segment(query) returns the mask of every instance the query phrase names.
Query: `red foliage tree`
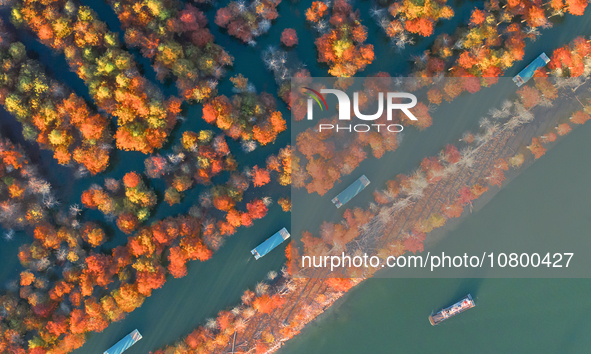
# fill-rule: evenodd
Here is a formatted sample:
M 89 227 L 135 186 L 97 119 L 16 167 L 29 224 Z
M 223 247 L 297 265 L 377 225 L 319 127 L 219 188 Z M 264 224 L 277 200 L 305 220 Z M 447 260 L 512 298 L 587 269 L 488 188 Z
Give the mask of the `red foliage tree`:
M 209 336 L 203 328 L 198 328 L 189 334 L 185 340 L 185 342 L 190 348 L 195 349 L 197 348 L 209 340 Z
M 69 294 L 74 288 L 75 287 L 71 284 L 62 280 L 56 282 L 53 288 L 49 291 L 49 295 L 51 299 L 55 301 L 59 301 L 63 296 Z
M 47 331 L 53 335 L 53 336 L 58 337 L 63 334 L 67 333 L 68 329 L 67 317 L 59 315 L 54 315 L 53 320 L 48 322 L 46 326 Z
M 444 153 L 445 159 L 449 164 L 453 164 L 457 163 L 460 159 L 461 155 L 458 149 L 454 145 L 448 144 L 445 148 Z
M 545 143 L 549 142 L 553 142 L 556 141 L 557 137 L 558 136 L 554 133 L 552 132 L 547 134 L 546 134 L 540 137 L 540 140 Z
M 281 37 L 281 41 L 285 46 L 290 47 L 294 46 L 298 44 L 298 39 L 297 34 L 295 30 L 291 28 L 287 28 L 282 32 Z
M 457 201 L 460 205 L 471 204 L 475 197 L 467 186 L 461 187 L 458 191 Z
M 117 219 L 116 223 L 119 229 L 124 232 L 124 233 L 129 234 L 136 230 L 139 225 L 139 222 L 136 216 L 131 213 L 121 213 Z
M 126 283 L 122 285 L 114 292 L 113 297 L 118 306 L 122 311 L 127 312 L 131 312 L 142 305 L 145 297 L 138 292 L 137 286 Z
M 156 265 L 151 271 L 138 271 L 136 277 L 136 282 L 137 288 L 139 293 L 146 296 L 150 296 L 153 289 L 157 289 L 162 287 L 166 281 L 164 268 L 160 265 Z
M 542 145 L 539 140 L 539 139 L 534 137 L 532 140 L 531 144 L 527 147 L 532 153 L 534 156 L 536 160 L 545 154 L 546 150 Z
M 187 237 L 189 238 L 184 238 L 181 242 L 180 246 L 186 254 L 188 259 L 195 260 L 205 261 L 211 258 L 213 252 L 209 249 L 207 247 L 202 241 L 202 240 L 196 237 Z
M 311 22 L 314 23 L 319 21 L 319 19 L 323 17 L 326 13 L 328 9 L 328 7 L 325 2 L 318 1 L 314 1 L 311 6 L 311 7 L 307 9 L 306 14 L 306 19 Z
M 562 123 L 556 127 L 558 135 L 563 136 L 569 133 L 573 129 L 566 123 Z
M 506 178 L 502 170 L 503 169 L 495 168 L 490 173 L 486 178 L 487 179 L 489 184 L 492 185 L 497 185 L 495 186 L 501 187 L 503 182 Z
M 84 334 L 87 330 L 89 318 L 87 316 L 82 310 L 78 309 L 74 309 L 70 314 L 70 326 L 69 331 L 73 334 Z
M 120 269 L 121 269 L 127 266 L 132 263 L 131 255 L 127 247 L 123 245 L 121 245 L 116 247 L 112 251 L 113 265 L 118 273 Z

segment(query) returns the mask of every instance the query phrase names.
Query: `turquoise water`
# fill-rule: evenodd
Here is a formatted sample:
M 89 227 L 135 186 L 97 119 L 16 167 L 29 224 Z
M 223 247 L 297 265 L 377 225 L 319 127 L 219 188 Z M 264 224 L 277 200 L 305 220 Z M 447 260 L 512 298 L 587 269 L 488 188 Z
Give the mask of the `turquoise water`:
M 220 310 L 238 303 L 241 294 L 247 288 L 251 288 L 271 270 L 278 270 L 284 262 L 283 247 L 256 262 L 249 251 L 276 231 L 290 223 L 289 217 L 275 204 L 265 219 L 256 221 L 253 226 L 234 235 L 209 262 L 190 264 L 188 275 L 181 279 L 169 279 L 163 288 L 155 291 L 142 307 L 99 334 L 90 335 L 86 345 L 75 353 L 101 352 L 137 327 L 145 337 L 127 352 L 146 353 L 179 339 Z M 428 324 L 426 317 L 432 311 L 452 302 L 464 292 L 473 292 L 479 308 L 487 308 L 483 299 L 494 299 L 489 308 L 496 309 L 515 292 L 524 291 L 523 282 L 466 280 L 381 280 L 375 279 L 353 289 L 342 304 L 332 309 L 285 348 L 294 352 L 365 352 L 364 347 L 376 352 L 397 349 L 393 341 L 401 342 L 407 338 L 417 338 L 416 343 L 400 348 L 403 353 L 424 344 L 428 332 L 417 331 L 416 337 L 405 336 L 409 323 Z M 458 111 L 456 119 L 448 121 L 434 119 L 434 125 L 423 133 L 409 130 L 401 147 L 378 162 L 370 158 L 360 166 L 376 188 L 392 175 L 411 172 L 423 157 L 435 154 L 447 143 L 456 141 L 466 129 L 474 129 L 478 118 L 491 107 L 497 105 L 510 93 L 497 89 L 458 99 L 454 106 Z M 298 30 L 299 44 L 295 52 L 314 76 L 326 76 L 326 67 L 317 64 L 314 46 L 315 33 L 303 24 L 306 2 L 284 2 L 279 6 L 280 18 L 255 48 L 245 46 L 221 32 L 213 23 L 214 11 L 209 11 L 210 28 L 218 43 L 225 47 L 237 60 L 227 76 L 242 73 L 260 89 L 275 94 L 277 86 L 260 59 L 260 52 L 271 44 L 277 44 L 282 30 L 289 26 Z M 40 165 L 41 172 L 52 184 L 63 205 L 79 202 L 80 193 L 94 183 L 102 184 L 104 177 L 120 178 L 128 171 L 143 171 L 145 154 L 117 151 L 106 174 L 96 177 L 75 180 L 69 168 L 55 165 L 50 154 L 22 140 L 19 125 L 0 108 L 1 133 L 24 146 L 32 160 Z M 400 54 L 390 48 L 383 33 L 367 15 L 370 2 L 355 3 L 361 12 L 364 24 L 368 26 L 369 40 L 375 47 L 376 61 L 365 70 L 364 75 L 386 70 L 392 75 L 408 73 L 410 55 L 421 53 L 430 45 L 430 40 L 423 39 Z M 544 50 L 550 55 L 552 49 L 586 33 L 591 18 L 568 16 L 568 20 L 544 32 L 541 40 L 527 44 L 524 65 Z M 569 294 L 589 294 L 580 281 L 569 284 L 538 281 L 534 287 L 551 289 L 526 302 L 531 310 L 528 315 L 544 313 L 545 306 L 566 296 L 576 305 L 565 315 L 588 311 L 584 301 Z M 75 74 L 70 72 L 62 56 L 53 54 L 29 36 L 21 33 L 18 38 L 48 67 L 53 76 L 67 83 L 81 96 L 89 98 L 88 91 Z M 0 284 L 15 278 L 20 269 L 16 255 L 19 244 L 31 241 L 21 232 L 11 243 L 0 239 L 0 257 L 4 265 L 0 269 Z M 243 153 L 237 143 L 229 143 L 241 166 L 263 164 L 267 154 L 274 153 L 290 141 L 289 134 L 282 134 L 274 145 L 261 148 L 250 154 Z M 186 121 L 175 129 L 171 141 L 176 141 L 184 130 L 214 129 L 200 119 L 201 106 L 197 105 L 185 109 Z M 159 205 L 151 220 L 186 212 L 203 188 L 195 188 L 188 193 L 183 203 L 175 206 Z M 452 21 L 444 21 L 435 31 L 452 33 L 457 23 L 465 21 L 475 3 L 464 1 L 454 4 L 456 16 Z M 120 32 L 117 19 L 108 6 L 100 1 L 85 0 L 113 30 Z M 128 237 L 111 227 L 111 240 L 102 247 L 109 248 L 124 243 Z M 154 81 L 155 76 L 147 60 L 134 52 L 147 77 Z M 328 329 L 340 323 L 330 321 L 347 317 L 352 327 L 335 332 Z M 554 172 L 537 181 L 561 180 L 563 174 L 550 164 L 547 170 Z M 505 318 L 503 324 L 514 332 L 515 341 L 524 333 L 522 326 L 515 326 Z M 465 221 L 485 223 L 486 208 Z M 85 219 L 104 222 L 101 214 L 95 211 L 85 211 Z M 227 79 L 220 83 L 220 93 L 231 95 L 231 85 Z M 166 94 L 176 94 L 174 86 L 159 85 Z M 162 193 L 164 187 L 162 181 L 151 181 L 152 186 Z M 351 174 L 341 182 L 344 187 L 357 177 Z M 550 313 L 554 323 L 562 323 L 556 311 Z M 290 117 L 282 102 L 277 102 L 285 117 Z M 274 186 L 262 189 L 263 194 L 272 194 Z M 556 326 L 545 326 L 538 320 L 534 326 L 552 329 Z M 518 65 L 506 74 L 513 75 L 522 68 Z M 351 206 L 364 205 L 363 199 L 351 202 Z M 576 226 L 582 216 L 578 215 L 570 221 Z M 225 182 L 225 175 L 214 178 L 217 183 Z M 536 217 L 534 213 L 522 211 L 522 216 Z M 328 346 L 322 347 L 317 342 L 320 337 Z M 348 332 L 356 332 L 367 340 L 353 336 Z M 496 290 L 485 296 L 485 288 Z M 561 146 L 575 139 L 573 134 Z M 416 308 L 422 299 L 425 308 Z M 470 284 L 480 284 L 476 292 Z M 481 340 L 494 341 L 494 335 Z M 476 316 L 476 309 L 465 316 Z M 501 209 L 511 206 L 504 201 Z M 480 341 L 469 339 L 474 346 Z M 475 223 L 475 230 L 484 224 Z M 440 110 L 453 109 L 444 105 Z M 453 242 L 455 231 L 448 239 Z M 571 335 L 582 332 L 570 330 Z M 353 337 L 358 346 L 351 345 Z M 391 311 L 393 317 L 385 315 Z

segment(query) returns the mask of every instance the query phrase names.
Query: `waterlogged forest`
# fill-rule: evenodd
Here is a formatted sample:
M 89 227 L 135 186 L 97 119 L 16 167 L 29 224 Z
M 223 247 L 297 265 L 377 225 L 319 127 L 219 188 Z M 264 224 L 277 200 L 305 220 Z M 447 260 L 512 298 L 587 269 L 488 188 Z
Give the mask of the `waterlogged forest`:
M 156 0 L 91 1 L 57 0 L 16 0 L 0 2 L 0 217 L 2 262 L 12 265 L 2 272 L 4 285 L 0 293 L 0 352 L 15 354 L 59 354 L 107 348 L 129 332 L 119 332 L 100 342 L 101 335 L 138 313 L 159 309 L 181 312 L 196 319 L 181 325 L 144 321 L 142 350 L 157 353 L 274 353 L 354 286 L 373 276 L 376 269 L 306 269 L 297 262 L 302 256 L 369 253 L 382 257 L 421 253 L 432 231 L 470 212 L 475 201 L 499 190 L 508 176 L 517 174 L 591 118 L 591 96 L 588 79 L 591 72 L 591 44 L 584 29 L 587 1 L 485 1 L 454 4 L 443 1 L 293 1 L 261 0 L 228 2 Z M 408 170 L 390 169 L 384 182 L 370 184 L 371 196 L 342 211 L 336 220 L 320 220 L 293 237 L 293 242 L 275 250 L 274 264 L 254 260 L 248 251 L 273 233 L 265 225 L 289 226 L 292 187 L 314 198 L 333 196 L 343 180 L 362 174 L 364 163 L 387 163 L 407 143 L 432 133 L 440 111 L 463 104 L 501 86 L 501 77 L 518 72 L 544 48 L 551 60 L 524 86 L 501 91 L 502 98 L 481 115 L 464 114 L 464 121 L 439 140 L 434 151 L 419 157 Z M 335 88 L 346 88 L 352 76 L 375 77 L 360 94 L 363 109 L 381 93 L 403 89 L 424 97 L 412 110 L 418 121 L 397 114 L 393 121 L 406 127 L 403 135 L 386 131 L 358 135 L 306 130 L 292 139 L 289 127 L 304 118 L 308 96 L 291 86 L 292 78 L 320 90 L 311 77 L 335 76 Z M 203 294 L 203 299 L 172 305 L 173 297 L 154 305 L 149 299 L 180 283 L 186 291 Z M 174 328 L 174 333 L 161 337 L 149 328 L 157 324 Z M 569 29 L 559 41 L 542 41 L 547 36 Z M 230 294 L 212 308 L 207 305 L 222 292 Z M 215 284 L 234 272 L 231 286 Z M 249 263 L 232 262 L 231 254 L 249 258 Z M 208 313 L 207 320 L 190 312 Z

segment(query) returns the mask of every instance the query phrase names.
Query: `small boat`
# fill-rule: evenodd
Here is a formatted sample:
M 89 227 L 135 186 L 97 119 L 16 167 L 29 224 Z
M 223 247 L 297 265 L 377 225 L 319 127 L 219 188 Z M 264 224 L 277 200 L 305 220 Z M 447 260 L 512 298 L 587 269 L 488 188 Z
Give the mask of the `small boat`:
M 143 337 L 136 328 L 134 331 L 133 331 L 103 353 L 104 354 L 119 354 L 123 352 L 139 341 Z
M 535 59 L 525 68 L 517 75 L 512 80 L 520 87 L 532 78 L 534 74 L 537 69 L 545 66 L 550 60 L 544 52 Z
M 332 201 L 338 209 L 343 205 L 349 201 L 358 194 L 370 184 L 370 182 L 366 176 L 362 175 L 361 177 L 354 182 L 348 187 L 334 198 L 333 197 Z
M 436 325 L 447 319 L 475 306 L 475 304 L 470 294 L 469 294 L 454 304 L 437 312 L 436 314 L 429 316 L 429 320 L 432 325 Z
M 257 260 L 264 256 L 278 246 L 284 241 L 291 237 L 286 228 L 283 228 L 270 237 L 251 251 Z

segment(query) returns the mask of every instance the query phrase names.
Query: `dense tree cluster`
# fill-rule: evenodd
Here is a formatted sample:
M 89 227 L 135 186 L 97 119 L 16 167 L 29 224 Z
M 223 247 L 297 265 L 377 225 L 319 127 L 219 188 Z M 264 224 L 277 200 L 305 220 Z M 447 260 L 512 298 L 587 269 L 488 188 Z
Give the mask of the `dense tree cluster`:
M 20 281 L 8 287 L 8 292 L 0 293 L 1 324 L 0 350 L 12 353 L 66 353 L 84 345 L 85 333 L 102 331 L 112 322 L 121 320 L 125 315 L 141 305 L 145 297 L 164 284 L 167 271 L 176 278 L 186 275 L 185 263 L 190 260 L 208 260 L 212 254 L 203 241 L 204 237 L 218 232 L 204 216 L 206 210 L 195 209 L 189 216 L 172 217 L 140 230 L 128 239 L 127 245 L 119 246 L 109 251 L 102 251 L 98 248 L 107 241 L 108 235 L 99 224 L 78 220 L 81 209 L 75 204 L 68 210 L 60 211 L 51 219 L 44 210 L 37 210 L 52 204 L 51 188 L 48 183 L 38 178 L 35 169 L 20 150 L 16 148 L 6 139 L 0 142 L 0 178 L 6 185 L 0 189 L 2 216 L 3 227 L 21 227 L 16 222 L 33 226 L 33 242 L 20 247 L 18 256 L 25 269 L 20 275 Z M 144 190 L 139 174 L 127 173 L 123 179 L 127 199 L 122 204 L 144 200 L 150 192 Z M 263 215 L 255 200 L 247 206 L 255 218 Z M 107 180 L 105 184 L 110 193 L 119 189 L 119 181 Z M 107 195 L 92 201 L 99 204 L 110 197 L 118 205 L 117 196 Z M 16 213 L 20 213 L 35 217 L 26 222 Z
M 516 61 L 523 59 L 526 38 L 535 40 L 539 33 L 533 28 L 526 28 L 523 23 L 511 22 L 512 17 L 507 18 L 507 12 L 499 12 L 499 4 L 495 2 L 486 3 L 486 10 L 474 9 L 468 25 L 464 28 L 459 28 L 453 36 L 446 34 L 439 35 L 430 50 L 414 58 L 414 75 L 421 78 L 413 89 L 423 86 L 429 86 L 428 98 L 430 103 L 439 104 L 444 100 L 451 101 L 465 91 L 472 93 L 479 91 L 481 87 L 487 87 L 497 82 L 497 78 Z M 432 79 L 443 74 L 456 79 L 438 80 Z
M 277 179 L 280 185 L 286 186 L 291 185 L 292 179 L 291 175 L 292 163 L 292 149 L 290 145 L 288 145 L 280 150 L 277 156 L 273 155 L 268 156 L 266 162 L 267 170 L 277 172 Z
M 473 10 L 468 24 L 463 28 L 459 28 L 453 36 L 446 34 L 439 35 L 430 50 L 415 58 L 415 76 L 422 77 L 424 85 L 433 83 L 429 78 L 438 76 L 442 74 L 463 79 L 432 87 L 430 98 L 431 103 L 439 104 L 444 99 L 450 102 L 463 91 L 476 92 L 482 86 L 488 86 L 497 81 L 489 79 L 499 76 L 515 62 L 523 59 L 525 43 L 525 39 L 535 40 L 539 35 L 538 28 L 551 26 L 546 16 L 562 15 L 566 12 L 575 15 L 582 15 L 588 2 L 570 1 L 552 1 L 545 3 L 530 1 L 510 1 L 506 3 L 494 0 L 485 1 L 484 9 L 477 8 Z M 573 58 L 564 57 L 565 63 L 561 62 L 561 55 L 570 52 L 568 48 L 559 49 L 549 66 L 558 70 L 567 69 L 572 65 L 572 70 L 578 70 L 574 76 L 580 75 L 582 59 L 589 50 L 583 40 L 575 41 L 574 46 L 579 46 L 580 54 L 575 49 Z
M 105 252 L 98 248 L 107 241 L 108 235 L 98 223 L 77 220 L 82 209 L 75 205 L 57 214 L 52 225 L 46 218 L 39 219 L 35 225 L 33 243 L 20 246 L 19 259 L 26 270 L 20 274 L 20 287 L 15 283 L 15 290 L 0 294 L 1 322 L 0 349 L 19 353 L 26 348 L 33 353 L 66 353 L 84 345 L 85 333 L 102 331 L 112 322 L 122 320 L 127 312 L 131 312 L 142 304 L 145 298 L 165 283 L 167 273 L 177 278 L 187 274 L 186 263 L 190 260 L 206 261 L 221 245 L 223 236 L 232 234 L 238 226 L 252 226 L 252 221 L 265 216 L 271 198 L 244 200 L 245 212 L 236 208 L 254 173 L 247 174 L 234 174 L 226 185 L 214 187 L 200 198 L 201 207 L 195 205 L 187 216 L 171 217 L 140 229 L 128 238 L 128 243 Z M 83 204 L 97 208 L 111 216 L 121 210 L 138 212 L 134 217 L 139 220 L 155 196 L 143 183 L 139 175 L 133 172 L 125 175 L 122 181 L 106 178 L 104 189 L 96 186 L 83 193 Z M 0 146 L 0 160 L 5 168 L 1 179 L 8 182 L 16 181 L 19 170 L 32 179 L 36 176 L 32 167 L 20 152 L 8 142 Z M 27 192 L 29 197 L 41 192 L 43 201 L 49 196 L 50 187 L 41 180 L 28 181 Z M 187 151 L 192 149 L 200 137 L 188 132 L 181 140 Z M 257 310 L 267 313 L 272 310 L 267 296 L 255 301 Z M 29 190 L 39 184 L 39 192 Z M 214 214 L 225 215 L 219 220 Z M 27 338 L 28 342 L 19 339 Z
M 548 65 L 551 70 L 553 70 L 553 75 L 556 76 L 577 77 L 583 75 L 588 76 L 591 71 L 591 65 L 589 57 L 591 53 L 591 45 L 588 40 L 583 37 L 578 37 L 570 44 L 554 50 L 549 64 Z
M 203 130 L 198 133 L 188 131 L 184 132 L 181 138 L 181 144 L 173 147 L 173 152 L 164 157 L 159 155 L 153 155 L 145 160 L 146 174 L 152 178 L 165 177 L 167 185 L 165 193 L 165 201 L 171 205 L 179 203 L 185 191 L 191 188 L 196 184 L 211 184 L 211 178 L 219 174 L 223 171 L 234 171 L 238 166 L 230 151 L 223 134 L 215 136 L 213 131 Z
M 206 261 L 213 254 L 202 241 L 202 220 L 193 216 L 172 217 L 139 230 L 134 236 L 130 236 L 126 245 L 119 246 L 108 252 L 98 252 L 97 248 L 107 240 L 104 230 L 95 223 L 89 222 L 82 224 L 76 220 L 76 213 L 71 213 L 60 218 L 56 227 L 48 223 L 39 224 L 34 231 L 34 243 L 22 245 L 18 256 L 25 269 L 20 275 L 20 283 L 15 285 L 15 289 L 0 295 L 0 308 L 2 308 L 0 346 L 3 352 L 25 353 L 24 348 L 28 348 L 27 353 L 67 353 L 83 345 L 86 332 L 102 332 L 110 323 L 123 319 L 127 313 L 142 305 L 145 298 L 151 295 L 152 290 L 160 288 L 166 281 L 164 276 L 168 273 L 177 278 L 186 275 L 186 262 L 193 260 Z
M 89 222 L 82 224 L 76 218 L 77 212 L 59 215 L 57 226 L 46 222 L 37 225 L 34 230 L 34 241 L 30 244 L 25 244 L 20 247 L 18 256 L 25 269 L 20 275 L 20 284 L 16 284 L 7 292 L 0 295 L 0 305 L 3 310 L 1 327 L 3 332 L 7 330 L 0 342 L 0 348 L 11 353 L 25 353 L 23 347 L 28 347 L 30 353 L 62 353 L 67 353 L 81 346 L 85 340 L 83 333 L 91 331 L 102 331 L 110 321 L 120 320 L 124 316 L 116 301 L 123 305 L 123 301 L 107 294 L 98 300 L 93 291 L 94 286 L 105 287 L 112 282 L 117 269 L 110 264 L 112 257 L 106 254 L 88 253 L 87 249 L 99 246 L 106 241 L 105 232 L 96 224 Z
M 525 0 L 517 1 L 500 1 L 499 8 L 503 9 L 502 18 L 505 21 L 510 21 L 517 16 L 521 16 L 522 21 L 532 28 L 540 27 L 545 28 L 553 26 L 548 19 L 554 16 L 562 16 L 566 13 L 579 16 L 583 15 L 588 3 L 586 1 L 574 0 L 555 0 L 547 2 L 542 2 Z
M 116 223 L 120 230 L 128 234 L 137 229 L 140 223 L 148 219 L 150 215 L 150 210 L 157 204 L 157 197 L 153 190 L 147 187 L 140 175 L 135 172 L 128 172 L 121 181 L 111 178 L 105 179 L 105 188 L 95 185 L 82 193 L 82 204 L 87 207 L 93 209 L 97 209 L 110 218 L 116 218 Z
M 7 139 L 0 136 L 0 225 L 9 231 L 7 235 L 11 239 L 14 230 L 22 229 L 28 226 L 34 226 L 46 220 L 49 210 L 58 204 L 54 196 L 49 183 L 40 177 L 35 166 L 30 163 L 22 149 L 14 145 Z
M 0 78 L 0 103 L 23 124 L 23 136 L 28 140 L 35 140 L 43 148 L 51 151 L 59 164 L 77 163 L 83 166 L 94 175 L 105 170 L 109 163 L 109 153 L 112 139 L 107 118 L 102 115 L 93 113 L 84 100 L 73 93 L 64 85 L 48 77 L 44 68 L 38 61 L 28 58 L 25 47 L 22 43 L 13 41 L 0 20 L 0 59 L 3 69 L 3 74 Z
M 230 35 L 252 45 L 256 44 L 255 38 L 269 31 L 271 25 L 271 21 L 279 17 L 276 8 L 282 0 L 255 0 L 250 2 L 240 1 L 232 1 L 227 5 L 217 10 L 215 22 L 219 27 L 226 28 Z
M 286 253 L 288 260 L 283 272 L 284 279 L 280 278 L 268 286 L 259 283 L 255 292 L 249 290 L 244 293 L 241 305 L 236 307 L 231 311 L 221 311 L 216 320 L 205 326 L 198 328 L 187 337 L 184 342 L 156 353 L 164 353 L 173 349 L 180 350 L 185 346 L 191 350 L 211 352 L 224 350 L 225 346 L 232 342 L 232 335 L 237 331 L 241 333 L 248 330 L 247 321 L 261 321 L 269 312 L 282 313 L 283 298 L 291 294 L 297 294 L 305 288 L 305 282 L 298 282 L 296 278 L 290 278 L 291 252 L 289 245 Z M 324 291 L 309 305 L 289 305 L 292 314 L 279 331 L 267 332 L 266 328 L 254 335 L 254 341 L 249 341 L 246 348 L 254 350 L 275 348 L 278 344 L 298 333 L 303 323 L 307 322 L 319 314 L 329 304 L 359 282 L 362 279 L 330 278 L 321 279 L 319 287 Z M 330 251 L 339 253 L 347 249 L 347 245 L 362 235 L 362 226 L 368 224 L 376 215 L 373 211 L 358 209 L 345 211 L 344 222 L 335 224 L 325 222 L 320 228 L 320 237 L 315 237 L 309 232 L 303 233 L 304 255 L 326 254 Z M 405 235 L 403 239 L 388 245 L 383 254 L 399 256 L 406 251 L 412 252 L 421 251 L 425 234 L 434 228 L 442 226 L 446 219 L 440 214 L 435 214 L 416 224 L 412 232 Z M 460 161 L 460 152 L 450 144 L 441 155 L 441 163 L 436 157 L 423 160 L 421 167 L 427 177 L 425 183 L 436 183 L 442 178 L 438 174 L 445 164 L 454 164 Z M 389 182 L 389 189 L 397 189 L 399 193 L 412 193 L 411 190 L 418 188 L 421 182 L 415 177 L 398 176 L 399 182 L 393 181 Z M 467 195 L 462 189 L 459 194 L 468 198 L 467 203 L 486 191 L 486 188 L 475 184 Z
M 408 34 L 417 34 L 424 37 L 430 36 L 433 32 L 434 25 L 441 19 L 449 19 L 454 16 L 454 12 L 452 8 L 446 5 L 447 0 L 431 1 L 404 0 L 402 1 L 394 1 L 386 8 L 372 10 L 372 15 L 376 20 L 379 25 L 391 39 L 393 45 L 399 48 L 403 48 L 407 44 L 413 43 L 412 37 Z
M 473 79 L 481 77 L 486 78 L 499 76 L 516 61 L 521 60 L 524 54 L 525 38 L 535 39 L 536 32 L 525 33 L 524 28 L 517 23 L 512 23 L 507 26 L 502 26 L 494 14 L 486 13 L 486 21 L 471 21 L 467 28 L 458 29 L 455 35 L 442 34 L 437 37 L 430 51 L 425 52 L 422 56 L 415 58 L 415 75 L 427 78 L 439 75 L 443 73 L 447 76 L 465 78 L 448 87 L 438 87 L 438 95 L 449 101 L 453 99 L 463 91 L 475 92 L 479 90 L 481 86 L 488 86 L 492 82 L 485 79 Z M 475 9 L 472 14 L 480 14 L 483 10 Z
M 559 124 L 554 128 L 556 132 L 551 131 L 538 137 L 533 137 L 530 144 L 526 146 L 536 160 L 546 154 L 547 148 L 543 145 L 551 143 L 557 140 L 558 136 L 562 136 L 566 135 L 572 131 L 572 128 L 570 124 L 574 124 L 579 125 L 584 124 L 591 119 L 591 115 L 587 111 L 591 110 L 591 103 L 585 107 L 585 110 L 574 112 L 569 118 L 569 122 Z M 522 157 L 512 162 L 512 165 L 521 165 L 523 162 L 523 155 Z
M 233 58 L 221 47 L 214 43 L 214 38 L 207 27 L 207 19 L 203 12 L 188 4 L 184 5 L 179 1 L 171 0 L 157 0 L 148 2 L 137 0 L 130 0 L 120 1 L 110 0 L 109 3 L 117 14 L 125 32 L 125 41 L 131 47 L 138 47 L 144 56 L 151 59 L 159 81 L 172 77 L 182 97 L 186 100 L 200 102 L 215 96 L 217 81 L 224 73 L 224 68 L 232 64 Z
M 423 197 L 425 189 L 437 185 L 471 161 L 473 154 L 466 152 L 472 149 L 466 148 L 462 154 L 455 145 L 448 145 L 436 156 L 428 157 L 423 159 L 418 170 L 411 175 L 400 174 L 393 180 L 387 181 L 385 190 L 375 190 L 374 195 L 376 204 L 380 206 L 377 212 L 377 218 L 382 223 L 387 223 L 394 213 L 409 207 L 415 201 Z M 442 227 L 448 219 L 459 217 L 466 205 L 471 205 L 472 200 L 476 199 L 489 189 L 482 185 L 485 181 L 480 181 L 471 185 L 464 185 L 459 188 L 450 203 L 446 203 L 441 206 L 440 210 L 414 220 L 395 242 L 386 245 L 378 251 L 378 255 L 382 257 L 394 254 L 399 255 L 406 251 L 414 253 L 423 251 L 423 243 L 427 234 L 436 228 Z
M 329 74 L 336 77 L 350 77 L 359 71 L 363 71 L 365 67 L 373 62 L 374 58 L 373 44 L 364 44 L 367 38 L 367 28 L 361 24 L 359 17 L 359 11 L 354 11 L 351 5 L 346 0 L 337 0 L 332 4 L 331 13 L 328 22 L 324 17 L 328 15 L 328 7 L 326 3 L 318 1 L 314 1 L 306 13 L 307 20 L 316 26 L 321 36 L 315 42 L 318 52 L 318 61 L 330 65 Z
M 281 43 L 289 48 L 298 44 L 298 38 L 297 34 L 295 30 L 291 28 L 286 28 L 281 34 Z
M 476 134 L 464 134 L 469 137 L 462 139 L 465 145 L 461 150 L 450 144 L 436 157 L 429 157 L 422 160 L 419 170 L 409 176 L 400 174 L 395 180 L 387 181 L 385 190 L 374 192 L 376 207 L 370 207 L 376 217 L 377 223 L 385 223 L 392 219 L 393 213 L 406 208 L 416 200 L 423 197 L 426 189 L 439 183 L 459 170 L 474 165 L 478 159 L 479 150 L 505 130 L 512 131 L 533 120 L 533 115 L 530 110 L 538 106 L 548 106 L 557 96 L 558 88 L 581 85 L 577 82 L 569 82 L 562 79 L 551 81 L 540 71 L 534 79 L 534 86 L 523 86 L 518 92 L 518 99 L 513 102 L 505 102 L 501 109 L 491 109 L 489 118 L 484 118 L 480 121 L 483 132 Z M 443 226 L 448 219 L 459 217 L 466 206 L 472 207 L 472 201 L 478 198 L 492 186 L 501 186 L 510 167 L 518 168 L 523 164 L 525 157 L 521 152 L 507 159 L 498 158 L 480 178 L 470 184 L 462 185 L 448 202 L 443 204 L 438 212 L 433 212 L 412 222 L 407 231 L 402 232 L 399 239 L 378 252 L 383 255 L 401 254 L 405 251 L 413 252 L 422 251 L 426 234 L 436 228 Z M 550 131 L 538 137 L 534 137 L 527 147 L 536 159 L 543 155 L 547 148 L 543 145 L 556 141 L 558 135 L 565 135 L 572 129 L 568 123 L 560 123 L 556 128 L 557 133 Z M 304 234 L 304 254 L 325 254 L 333 249 L 335 241 L 322 235 L 335 235 L 334 231 L 327 232 L 321 229 L 321 237 L 317 239 L 310 234 Z M 570 124 L 583 124 L 591 119 L 586 105 L 585 110 L 574 112 L 569 119 Z M 508 119 L 503 125 L 498 123 L 498 119 Z
M 293 73 L 289 80 L 281 80 L 278 91 L 278 96 L 282 99 L 287 103 L 289 109 L 292 109 L 294 106 L 292 103 L 292 99 L 296 99 L 291 96 L 291 79 L 296 78 L 310 77 L 310 72 L 306 69 L 299 69 Z M 303 117 L 303 111 L 298 112 L 291 112 L 297 116 L 295 117 Z M 299 107 L 301 108 L 304 106 L 299 105 L 295 105 L 295 107 Z M 299 97 L 302 99 L 304 97 Z
M 115 135 L 118 149 L 139 151 L 149 153 L 163 145 L 176 121 L 176 117 L 180 111 L 180 100 L 173 98 L 165 100 L 158 88 L 149 82 L 141 75 L 131 54 L 122 49 L 116 34 L 108 30 L 106 24 L 101 21 L 93 10 L 74 1 L 56 0 L 40 2 L 29 0 L 17 0 L 12 12 L 12 21 L 18 26 L 24 26 L 34 32 L 41 42 L 65 54 L 67 60 L 71 68 L 86 84 L 97 106 L 117 118 L 118 129 Z
M 284 212 L 290 212 L 291 210 L 291 201 L 290 199 L 285 197 L 281 197 L 278 201 L 278 203 L 281 207 Z
M 244 150 L 248 152 L 252 151 L 256 148 L 257 144 L 264 145 L 274 142 L 278 134 L 286 130 L 286 123 L 282 116 L 281 112 L 277 110 L 275 97 L 267 93 L 257 94 L 254 88 L 242 74 L 231 78 L 234 85 L 234 91 L 239 92 L 230 99 L 223 95 L 214 98 L 203 106 L 203 119 L 210 124 L 214 124 L 232 138 L 242 140 Z

